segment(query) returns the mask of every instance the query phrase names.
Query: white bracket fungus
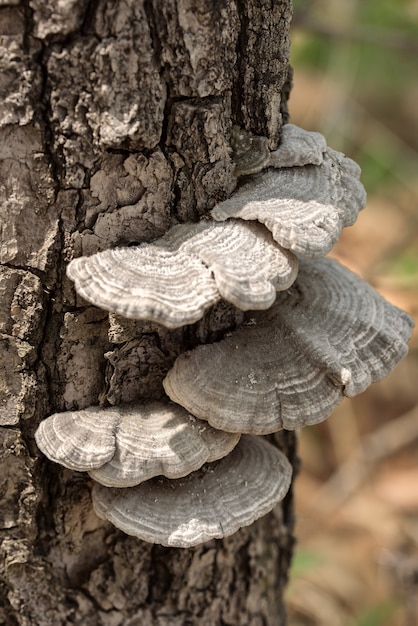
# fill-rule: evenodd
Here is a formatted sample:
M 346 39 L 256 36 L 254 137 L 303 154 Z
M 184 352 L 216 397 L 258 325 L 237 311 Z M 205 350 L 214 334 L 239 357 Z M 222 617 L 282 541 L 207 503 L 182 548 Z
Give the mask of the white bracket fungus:
M 269 167 L 279 168 L 312 165 L 320 165 L 323 161 L 327 146 L 326 141 L 322 134 L 316 132 L 308 131 L 292 124 L 285 124 L 282 129 L 281 141 L 278 148 L 270 153 Z
M 199 468 L 205 463 L 219 459 L 228 454 L 239 441 L 239 435 L 218 431 L 187 413 L 182 407 L 169 403 L 165 404 L 155 402 L 148 405 L 125 405 L 109 408 L 92 407 L 82 410 L 54 414 L 41 423 L 35 435 L 37 445 L 48 458 L 70 469 L 89 472 L 94 479 L 107 486 L 122 487 L 136 485 L 155 476 L 162 475 L 172 478 L 182 477 Z
M 324 257 L 338 238 L 343 227 L 352 224 L 365 203 L 365 191 L 359 180 L 360 168 L 342 154 L 327 147 L 323 136 L 288 125 L 283 127 L 280 148 L 270 153 L 267 140 L 235 127 L 232 136 L 237 177 L 252 175 L 232 196 L 212 209 L 213 220 L 175 226 L 154 243 L 106 251 L 73 260 L 67 269 L 78 294 L 92 304 L 127 318 L 151 320 L 172 329 L 199 321 L 207 309 L 222 298 L 244 311 L 252 311 L 239 329 L 217 343 L 201 346 L 179 356 L 163 383 L 167 393 L 177 405 L 154 403 L 144 406 L 96 407 L 53 415 L 40 424 L 35 436 L 39 447 L 47 457 L 71 469 L 86 471 L 94 478 L 93 504 L 97 514 L 128 534 L 166 546 L 191 547 L 208 540 L 228 536 L 272 510 L 285 495 L 291 482 L 291 466 L 281 451 L 255 435 L 317 423 L 326 418 L 345 395 L 353 396 L 388 374 L 406 353 L 413 322 L 408 315 L 385 301 L 372 288 L 333 260 L 303 261 L 299 274 L 296 254 L 309 258 Z
M 233 217 L 248 220 L 256 220 L 264 224 L 272 233 L 275 240 L 283 247 L 308 258 L 315 258 L 323 256 L 329 251 L 339 238 L 342 228 L 354 224 L 359 211 L 365 206 L 366 195 L 363 187 L 359 180 L 360 168 L 350 159 L 346 158 L 343 154 L 327 148 L 322 163 L 318 165 L 309 165 L 266 170 L 252 177 L 234 192 L 230 198 L 216 205 L 210 213 L 215 220 L 223 221 Z
M 84 410 L 63 412 L 54 414 L 42 421 L 35 433 L 35 438 L 38 448 L 51 460 L 75 471 L 86 471 L 102 465 L 110 460 L 115 453 L 115 432 L 120 420 L 120 411 L 116 409 L 105 410 L 99 407 L 92 407 Z
M 233 432 L 267 434 L 283 428 L 293 429 L 325 420 L 345 394 L 350 397 L 365 390 L 372 382 L 382 380 L 407 352 L 406 340 L 411 336 L 413 321 L 407 314 L 386 301 L 371 287 L 335 261 L 324 259 L 301 264 L 298 278 L 289 290 L 279 294 L 273 307 L 262 313 L 251 313 L 248 323 L 217 343 L 202 346 L 180 355 L 164 381 L 164 386 L 169 397 L 195 415 L 209 421 L 214 427 Z
M 144 244 L 134 247 L 103 251 L 89 257 L 81 257 L 74 260 L 68 265 L 68 275 L 74 282 L 78 294 L 88 301 L 104 309 L 129 318 L 154 320 L 169 328 L 174 328 L 195 322 L 201 318 L 206 310 L 222 297 L 242 310 L 268 308 L 274 302 L 277 290 L 287 289 L 296 278 L 298 264 L 295 256 L 279 246 L 261 224 L 231 220 L 224 223 L 205 221 L 195 224 L 178 225 L 170 229 L 165 236 L 151 244 Z
M 228 536 L 266 514 L 285 496 L 290 485 L 292 471 L 290 463 L 278 449 L 259 437 L 243 436 L 232 452 L 221 460 L 177 480 L 156 478 L 135 487 L 124 489 L 110 489 L 97 484 L 93 487 L 93 506 L 98 516 L 107 520 L 126 533 L 152 543 L 187 548 L 212 539 Z
M 231 142 L 235 167 L 235 175 L 239 177 L 257 173 L 269 167 L 279 168 L 309 165 L 320 165 L 327 148 L 325 137 L 317 132 L 307 131 L 292 124 L 285 124 L 282 129 L 279 148 L 270 152 L 267 137 L 253 135 L 248 131 L 237 126 L 232 127 Z

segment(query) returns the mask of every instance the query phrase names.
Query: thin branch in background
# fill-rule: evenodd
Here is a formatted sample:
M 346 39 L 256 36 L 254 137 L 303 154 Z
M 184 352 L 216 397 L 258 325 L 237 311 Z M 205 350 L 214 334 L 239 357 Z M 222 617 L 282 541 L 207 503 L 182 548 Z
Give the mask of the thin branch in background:
M 336 466 L 340 466 L 354 449 L 360 445 L 362 435 L 361 434 L 359 426 L 360 421 L 356 416 L 353 410 L 353 402 L 346 401 L 340 408 L 338 419 L 330 419 L 326 421 L 326 424 L 330 439 L 335 460 Z
M 418 162 L 418 151 L 392 130 L 389 126 L 378 119 L 374 114 L 369 112 L 365 106 L 358 101 L 351 98 L 349 104 L 355 111 L 358 120 L 362 118 L 366 121 L 366 125 L 370 128 L 374 128 L 379 135 L 386 137 L 391 144 L 396 146 L 400 153 L 407 154 L 412 162 Z M 393 174 L 406 189 L 415 195 L 418 194 L 417 186 L 412 183 L 411 178 L 407 176 L 403 176 L 396 171 Z M 362 145 L 362 149 L 367 150 L 367 146 Z
M 330 514 L 343 504 L 362 484 L 377 464 L 402 448 L 418 440 L 418 405 L 402 416 L 386 424 L 371 434 L 365 437 L 362 444 L 355 450 L 347 461 L 343 463 L 330 479 L 315 493 L 312 507 L 316 510 L 320 511 L 323 516 Z

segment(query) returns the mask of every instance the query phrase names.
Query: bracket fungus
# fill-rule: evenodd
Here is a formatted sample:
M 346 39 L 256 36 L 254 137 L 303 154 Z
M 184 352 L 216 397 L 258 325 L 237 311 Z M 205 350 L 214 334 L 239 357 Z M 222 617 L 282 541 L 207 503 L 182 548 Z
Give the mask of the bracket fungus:
M 280 145 L 276 150 L 270 151 L 268 147 L 268 139 L 262 136 L 254 135 L 238 126 L 233 127 L 231 135 L 231 144 L 235 166 L 235 175 L 239 177 L 257 173 L 269 167 L 279 168 L 310 165 L 320 165 L 327 148 L 326 140 L 321 133 L 306 130 L 292 124 L 287 124 L 282 127 Z
M 226 537 L 269 512 L 286 495 L 291 479 L 291 466 L 281 451 L 256 436 L 318 423 L 327 417 L 344 396 L 354 396 L 389 373 L 406 353 L 413 322 L 407 314 L 387 302 L 355 275 L 330 259 L 302 261 L 299 269 L 297 255 L 313 260 L 326 254 L 337 240 L 343 227 L 353 224 L 365 202 L 365 191 L 359 180 L 360 168 L 343 154 L 328 148 L 322 135 L 302 130 L 290 124 L 283 127 L 279 149 L 270 152 L 267 139 L 235 127 L 231 136 L 237 177 L 251 175 L 228 199 L 214 206 L 211 220 L 173 226 L 164 236 L 150 244 L 110 250 L 72 260 L 67 270 L 79 295 L 94 305 L 127 318 L 149 320 L 173 329 L 198 321 L 208 308 L 223 298 L 247 313 L 244 324 L 217 343 L 202 345 L 179 356 L 162 384 L 174 404 L 125 405 L 106 409 L 95 407 L 52 415 L 40 424 L 35 436 L 38 446 L 47 457 L 73 470 L 87 471 L 94 480 L 93 505 L 97 514 L 131 536 L 167 546 L 190 547 L 214 538 Z
M 407 314 L 386 301 L 371 287 L 335 261 L 323 259 L 302 262 L 297 280 L 289 290 L 279 294 L 275 303 L 267 312 L 251 313 L 247 323 L 217 343 L 200 346 L 179 356 L 164 380 L 164 387 L 170 398 L 198 417 L 207 419 L 213 427 L 233 432 L 267 434 L 283 428 L 293 429 L 325 420 L 345 395 L 351 397 L 365 390 L 372 382 L 382 380 L 407 352 L 406 342 L 411 335 L 413 321 Z
M 237 126 L 233 126 L 231 134 L 231 145 L 233 153 L 233 159 L 235 166 L 235 175 L 238 177 L 257 173 L 269 166 L 270 160 L 270 151 L 268 145 L 268 137 L 254 135 L 248 131 Z
M 354 223 L 366 200 L 365 190 L 359 180 L 360 172 L 359 166 L 339 152 L 326 148 L 321 165 L 310 165 L 269 169 L 253 176 L 244 184 L 236 190 L 230 198 L 216 205 L 211 212 L 213 219 L 221 221 L 233 218 L 262 222 L 272 233 L 273 237 L 281 246 L 307 258 L 317 258 L 326 255 L 338 239 L 343 228 Z
M 216 463 L 210 464 L 182 479 L 173 480 L 155 478 L 135 487 L 124 489 L 107 488 L 95 483 L 93 489 L 93 506 L 98 516 L 107 520 L 126 533 L 152 543 L 185 548 L 194 546 L 211 539 L 228 536 L 266 514 L 285 496 L 290 485 L 292 471 L 291 466 L 283 453 L 263 439 L 247 435 L 243 437 L 231 453 Z
M 108 408 L 92 407 L 82 410 L 54 414 L 41 423 L 35 435 L 37 445 L 48 458 L 70 469 L 89 472 L 92 478 L 106 486 L 121 487 L 136 485 L 155 476 L 162 475 L 172 478 L 180 478 L 199 468 L 205 463 L 220 459 L 231 451 L 239 441 L 239 436 L 213 429 L 208 423 L 197 419 L 176 404 L 155 402 L 148 405 L 125 405 Z
M 35 433 L 35 440 L 39 449 L 51 460 L 75 471 L 87 471 L 95 467 L 99 467 L 111 459 L 115 452 L 115 432 L 120 420 L 120 412 L 117 408 L 104 411 L 101 407 L 90 407 L 89 409 L 56 413 L 43 420 Z
M 328 148 L 324 136 L 320 133 L 306 130 L 292 124 L 285 124 L 282 129 L 281 139 L 279 147 L 275 150 L 271 152 L 268 165 L 276 168 L 291 167 L 309 165 L 319 165 L 323 162 L 324 154 Z
M 279 168 L 310 165 L 320 165 L 327 148 L 326 140 L 321 133 L 306 130 L 292 124 L 285 124 L 282 129 L 279 147 L 271 152 L 268 147 L 268 139 L 262 136 L 254 135 L 238 126 L 233 127 L 231 135 L 231 143 L 235 168 L 235 175 L 239 177 L 257 173 L 269 167 Z
M 74 259 L 68 266 L 68 275 L 74 281 L 77 292 L 88 301 L 106 310 L 131 318 L 153 320 L 169 328 L 175 328 L 198 321 L 207 309 L 222 297 L 242 310 L 269 308 L 274 301 L 277 290 L 287 289 L 296 278 L 298 265 L 296 257 L 275 242 L 266 228 L 259 223 L 247 223 L 240 220 L 230 220 L 224 223 L 209 221 L 174 226 L 161 238 L 150 244 L 104 251 L 91 256 Z

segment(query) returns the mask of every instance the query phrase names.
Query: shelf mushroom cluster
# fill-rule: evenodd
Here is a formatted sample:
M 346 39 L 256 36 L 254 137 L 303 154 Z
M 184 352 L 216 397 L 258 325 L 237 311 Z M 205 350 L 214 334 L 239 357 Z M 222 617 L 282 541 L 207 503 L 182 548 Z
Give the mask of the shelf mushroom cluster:
M 321 259 L 337 240 L 343 227 L 352 224 L 365 203 L 365 192 L 359 180 L 360 170 L 354 162 L 326 146 L 323 136 L 287 124 L 283 129 L 282 143 L 276 151 L 268 151 L 267 140 L 234 128 L 236 174 L 244 181 L 231 198 L 214 206 L 212 218 L 196 224 L 176 225 L 154 243 L 107 251 L 73 260 L 67 269 L 78 294 L 92 304 L 125 317 L 152 320 L 172 329 L 198 321 L 207 309 L 222 298 L 246 312 L 244 324 L 218 342 L 200 346 L 179 356 L 163 382 L 168 401 L 143 405 L 97 408 L 54 414 L 41 423 L 36 434 L 37 444 L 47 457 L 71 469 L 88 472 L 94 480 L 93 503 L 96 513 L 127 533 L 147 541 L 168 546 L 189 547 L 214 538 L 227 536 L 270 511 L 285 496 L 291 482 L 291 466 L 282 452 L 258 436 L 320 422 L 328 416 L 345 395 L 352 397 L 389 373 L 406 353 L 414 321 L 404 312 L 382 299 L 370 286 L 333 260 Z

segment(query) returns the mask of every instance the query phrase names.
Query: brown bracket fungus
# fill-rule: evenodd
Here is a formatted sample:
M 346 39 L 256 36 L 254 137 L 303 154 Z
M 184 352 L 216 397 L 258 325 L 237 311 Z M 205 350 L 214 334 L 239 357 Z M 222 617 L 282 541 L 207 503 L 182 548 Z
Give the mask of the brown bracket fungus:
M 155 478 L 135 487 L 124 489 L 107 488 L 97 484 L 93 486 L 93 506 L 98 516 L 108 520 L 115 526 L 128 534 L 149 542 L 170 546 L 188 548 L 212 539 L 228 536 L 266 514 L 285 496 L 290 485 L 292 471 L 290 464 L 282 452 L 261 438 L 243 436 L 234 450 L 220 461 L 208 465 L 182 479 L 170 480 L 163 478 Z
M 248 323 L 217 343 L 202 346 L 180 355 L 164 381 L 164 386 L 169 397 L 195 415 L 208 420 L 213 427 L 233 432 L 267 434 L 283 428 L 293 429 L 325 420 L 345 395 L 351 397 L 365 390 L 372 382 L 382 380 L 407 352 L 406 342 L 411 334 L 413 320 L 404 312 L 387 302 L 371 287 L 335 261 L 324 259 L 302 263 L 297 280 L 288 291 L 279 293 L 275 304 L 267 311 L 247 315 Z
M 48 458 L 73 470 L 88 471 L 93 478 L 105 485 L 117 487 L 132 486 L 155 476 L 162 475 L 172 478 L 182 477 L 199 468 L 206 462 L 214 461 L 228 454 L 238 444 L 239 436 L 213 429 L 207 423 L 197 419 L 176 404 L 155 402 L 145 406 L 125 405 L 109 408 L 92 407 L 78 411 L 70 411 L 52 415 L 41 423 L 35 435 L 37 445 Z
M 235 165 L 235 175 L 238 177 L 257 173 L 269 166 L 270 158 L 270 151 L 268 145 L 268 137 L 254 135 L 245 129 L 243 129 L 238 126 L 233 126 L 231 136 L 231 145 L 233 153 L 233 158 Z
M 268 308 L 274 301 L 277 290 L 287 289 L 297 276 L 297 259 L 293 254 L 277 245 L 268 231 L 261 224 L 244 222 L 240 220 L 230 220 L 224 223 L 205 221 L 195 224 L 178 225 L 169 230 L 165 236 L 151 244 L 142 244 L 138 246 L 104 251 L 88 257 L 81 257 L 74 260 L 68 266 L 68 275 L 74 282 L 78 294 L 96 306 L 129 318 L 154 320 L 169 328 L 174 328 L 198 321 L 207 309 L 222 297 L 242 310 Z
M 230 198 L 216 205 L 211 212 L 214 219 L 221 221 L 231 218 L 240 218 L 246 220 L 256 220 L 264 224 L 272 233 L 275 240 L 283 247 L 308 258 L 317 258 L 325 255 L 337 241 L 343 227 L 351 225 L 355 222 L 359 211 L 364 207 L 366 199 L 365 191 L 359 180 L 360 168 L 350 159 L 346 158 L 343 154 L 327 148 L 321 164 L 270 169 L 255 175 L 235 191 Z

